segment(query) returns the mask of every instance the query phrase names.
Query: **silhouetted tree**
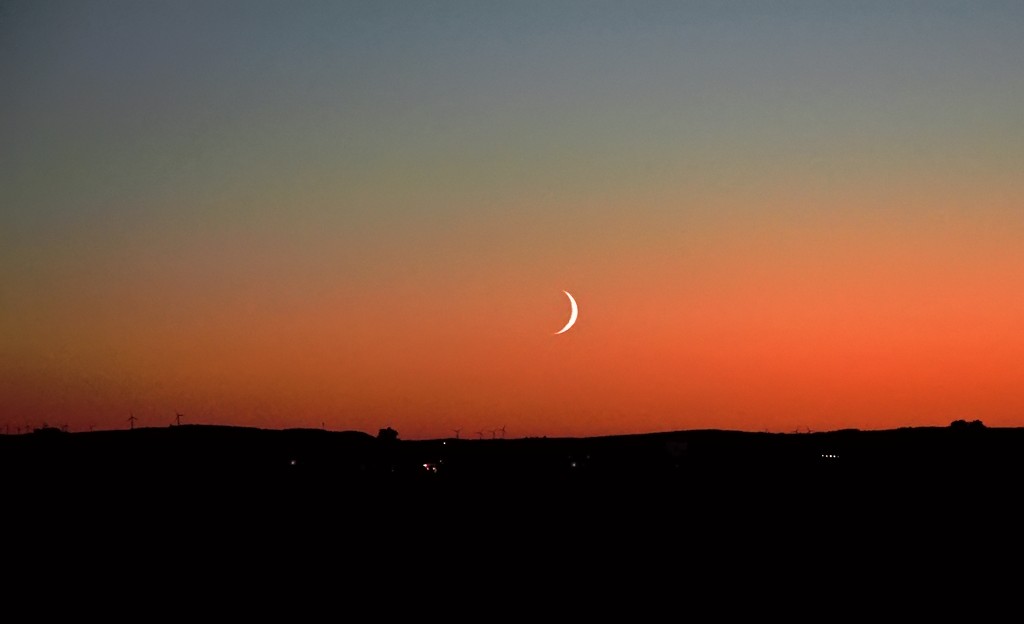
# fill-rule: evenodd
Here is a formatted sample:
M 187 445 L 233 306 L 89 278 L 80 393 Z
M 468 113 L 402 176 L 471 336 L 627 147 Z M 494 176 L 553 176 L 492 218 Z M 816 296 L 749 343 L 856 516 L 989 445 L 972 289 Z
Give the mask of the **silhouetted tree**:
M 969 422 L 963 419 L 959 419 L 953 421 L 950 425 L 951 428 L 960 429 L 984 429 L 985 427 L 984 423 L 980 420 L 976 420 Z
M 398 440 L 398 432 L 391 427 L 387 427 L 379 430 L 377 437 L 379 440 L 387 442 L 394 441 Z

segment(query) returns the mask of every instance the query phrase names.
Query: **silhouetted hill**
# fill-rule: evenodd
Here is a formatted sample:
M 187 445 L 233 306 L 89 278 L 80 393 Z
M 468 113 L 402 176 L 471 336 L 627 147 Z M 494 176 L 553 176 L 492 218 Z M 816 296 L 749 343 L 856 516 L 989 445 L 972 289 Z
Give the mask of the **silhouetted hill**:
M 860 487 L 891 488 L 911 482 L 923 487 L 972 479 L 993 483 L 1017 478 L 1024 462 L 1024 428 L 929 427 L 874 431 L 847 430 L 790 434 L 700 430 L 587 438 L 388 440 L 355 431 L 334 432 L 317 429 L 269 430 L 231 426 L 185 425 L 161 428 L 75 433 L 47 430 L 25 435 L 0 436 L 0 461 L 6 474 L 25 487 L 77 482 L 101 486 L 120 483 L 148 487 L 186 485 L 201 488 L 220 482 L 246 485 L 344 484 L 378 489 L 399 488 L 465 489 L 482 493 L 501 488 L 698 488 L 728 484 L 734 487 L 797 484 L 809 487 Z
M 43 561 L 58 548 L 62 561 L 96 562 L 117 553 L 120 561 L 175 561 L 264 571 L 341 566 L 351 574 L 388 578 L 447 565 L 446 573 L 471 578 L 483 572 L 500 573 L 513 563 L 531 574 L 547 574 L 550 582 L 565 574 L 594 579 L 605 569 L 651 571 L 672 566 L 734 580 L 738 561 L 766 579 L 785 569 L 815 570 L 874 565 L 900 579 L 911 564 L 920 573 L 950 552 L 969 562 L 986 552 L 1001 552 L 1018 533 L 1016 502 L 1024 460 L 1024 429 L 959 427 L 782 434 L 701 430 L 586 438 L 387 440 L 364 433 L 185 425 L 178 427 L 75 433 L 52 431 L 0 437 L 6 534 L 29 551 L 22 561 Z M 890 572 L 884 561 L 904 561 Z

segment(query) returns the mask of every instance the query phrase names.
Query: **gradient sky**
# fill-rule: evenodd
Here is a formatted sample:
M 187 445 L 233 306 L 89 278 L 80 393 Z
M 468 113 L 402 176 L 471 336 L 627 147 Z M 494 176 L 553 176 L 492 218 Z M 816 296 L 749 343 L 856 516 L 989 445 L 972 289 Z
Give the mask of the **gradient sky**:
M 0 1 L 0 14 L 0 428 L 67 425 L 72 431 L 139 426 L 167 426 L 179 411 L 186 423 L 376 431 L 390 425 L 404 439 L 485 436 L 585 436 L 712 428 L 777 432 L 945 426 L 955 419 L 981 420 L 988 426 L 1024 426 L 1024 2 L 835 2 L 365 1 Z M 579 322 L 560 336 L 570 311 L 565 289 L 579 302 Z

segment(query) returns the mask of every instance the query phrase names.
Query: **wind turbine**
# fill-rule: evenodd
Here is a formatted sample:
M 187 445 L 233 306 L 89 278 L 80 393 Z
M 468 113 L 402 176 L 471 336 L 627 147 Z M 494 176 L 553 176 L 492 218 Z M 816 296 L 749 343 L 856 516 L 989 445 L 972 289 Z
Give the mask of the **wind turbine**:
M 482 439 L 484 431 L 477 431 L 476 434 L 478 435 L 478 439 Z
M 505 432 L 506 426 L 504 425 L 497 431 L 500 431 L 501 435 L 501 439 L 504 439 L 505 437 Z
M 138 418 L 134 417 L 133 413 L 130 412 L 130 416 L 128 420 L 130 424 L 130 429 L 133 430 L 135 422 Z
M 453 429 L 455 436 L 456 439 L 459 439 L 461 428 L 457 429 Z
M 181 417 L 184 415 L 176 412 L 176 422 L 177 426 L 180 426 L 181 424 Z

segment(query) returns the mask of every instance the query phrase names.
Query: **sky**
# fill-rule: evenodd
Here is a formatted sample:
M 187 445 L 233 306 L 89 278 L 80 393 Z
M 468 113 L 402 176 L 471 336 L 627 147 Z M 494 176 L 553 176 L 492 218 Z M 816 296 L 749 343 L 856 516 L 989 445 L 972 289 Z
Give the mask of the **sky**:
M 1024 427 L 1024 3 L 1013 1 L 528 1 L 0 0 L 0 407 L 0 426 L 10 434 L 46 424 L 80 431 L 142 427 L 194 424 L 398 432 L 401 439 L 578 437 L 705 429 L 783 432 L 942 426 L 962 418 L 994 427 Z M 565 290 L 578 302 L 578 321 L 562 334 L 571 307 Z

